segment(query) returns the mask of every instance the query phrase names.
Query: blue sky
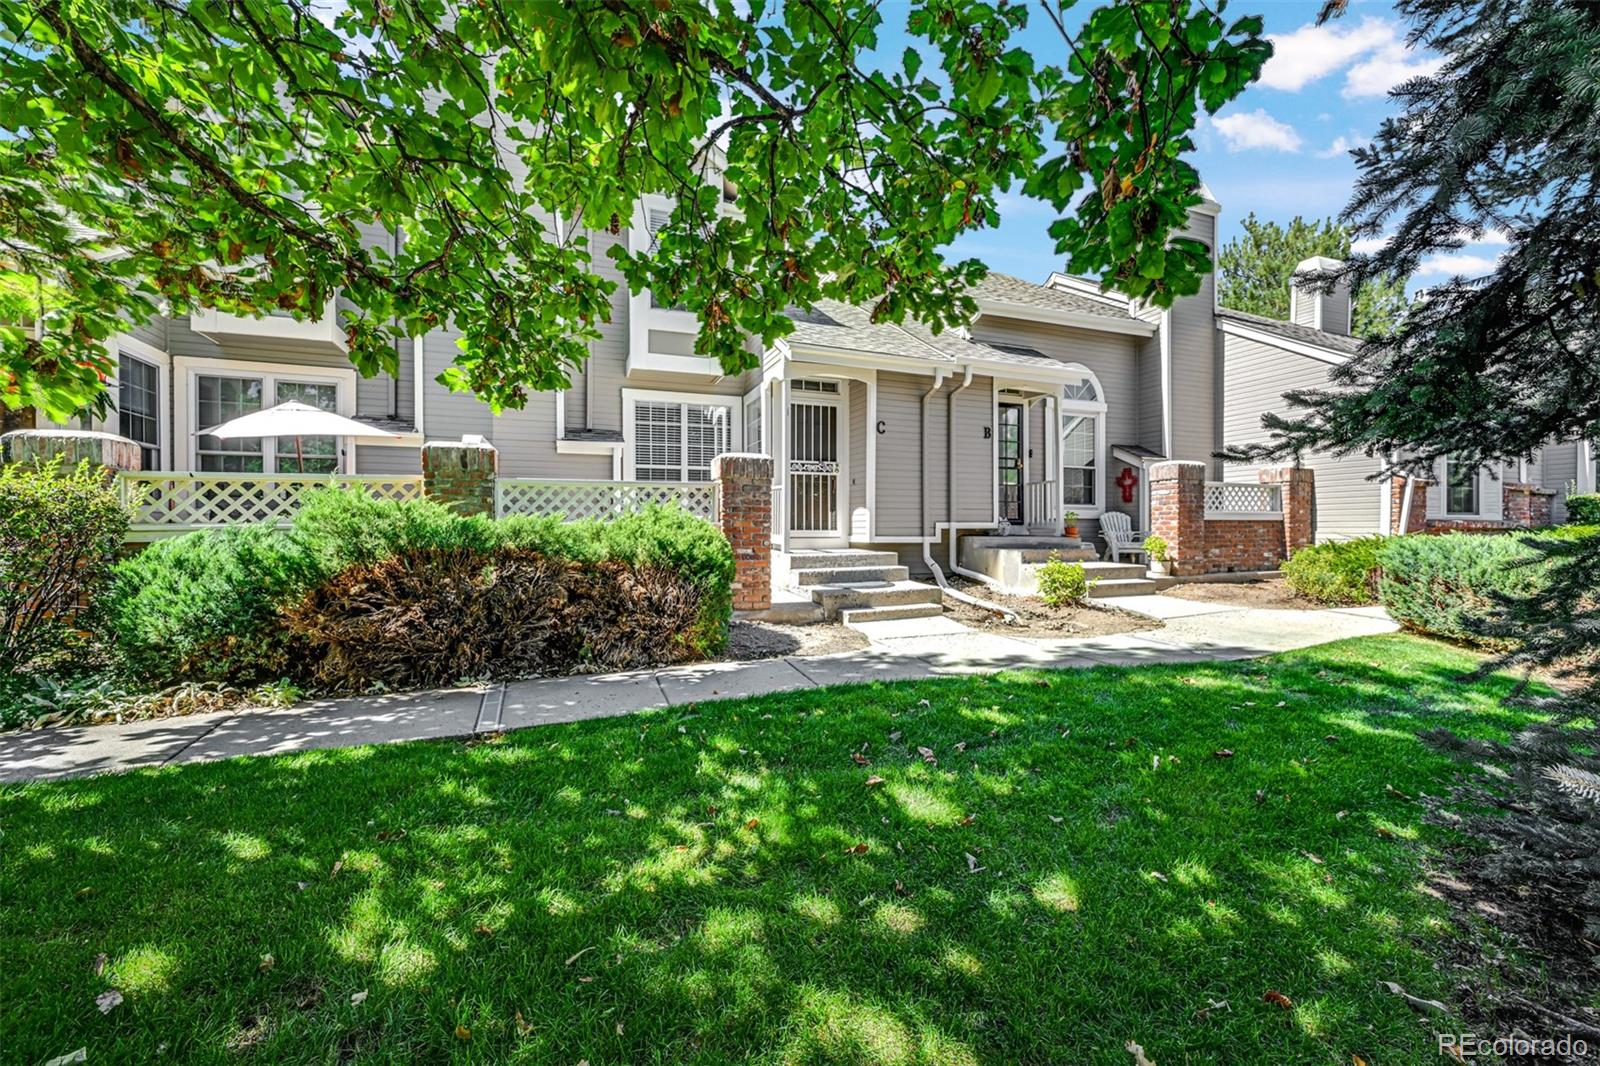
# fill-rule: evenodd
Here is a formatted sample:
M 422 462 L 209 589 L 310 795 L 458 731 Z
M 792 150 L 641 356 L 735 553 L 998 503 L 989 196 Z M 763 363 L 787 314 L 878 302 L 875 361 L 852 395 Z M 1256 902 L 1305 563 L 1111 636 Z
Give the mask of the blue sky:
M 1354 0 L 1345 15 L 1320 28 L 1314 24 L 1321 0 L 1233 0 L 1225 13 L 1228 20 L 1259 12 L 1277 51 L 1259 80 L 1196 130 L 1193 161 L 1222 207 L 1220 238 L 1225 242 L 1241 233 L 1240 220 L 1248 213 L 1285 223 L 1297 214 L 1309 218 L 1337 217 L 1348 199 L 1357 172 L 1347 150 L 1371 137 L 1384 117 L 1397 111 L 1386 92 L 1405 78 L 1434 69 L 1438 58 L 1406 48 L 1404 27 L 1389 2 Z M 992 268 L 1040 282 L 1063 263 L 1046 232 L 1053 215 L 1048 206 L 1009 195 L 1001 201 L 1001 228 L 968 234 L 952 246 L 953 257 L 979 257 Z M 1488 239 L 1426 261 L 1413 284 L 1436 282 L 1452 275 L 1487 273 L 1505 239 L 1490 233 Z M 1043 62 L 1059 62 L 1064 46 L 1046 19 L 1035 9 L 1022 42 Z M 886 30 L 880 45 L 885 55 L 898 56 L 904 48 L 902 4 L 890 0 L 885 4 Z M 1091 9 L 1093 0 L 1080 0 L 1079 19 Z

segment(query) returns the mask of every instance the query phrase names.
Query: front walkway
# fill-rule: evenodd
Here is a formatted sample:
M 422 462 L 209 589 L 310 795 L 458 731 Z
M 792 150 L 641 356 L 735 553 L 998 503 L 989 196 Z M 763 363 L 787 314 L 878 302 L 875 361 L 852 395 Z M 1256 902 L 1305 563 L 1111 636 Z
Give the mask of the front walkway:
M 1116 605 L 1164 620 L 1160 629 L 1087 639 L 1013 637 L 973 630 L 944 617 L 864 623 L 861 628 L 871 641 L 869 649 L 825 656 L 698 664 L 610 675 L 516 681 L 492 686 L 318 701 L 287 709 L 224 712 L 115 725 L 35 730 L 0 735 L 0 781 L 62 777 L 250 755 L 429 738 L 447 738 L 624 714 L 641 710 L 829 685 L 992 671 L 1008 667 L 1061 668 L 1211 661 L 1255 657 L 1336 640 L 1395 631 L 1397 627 L 1377 608 L 1298 611 L 1249 609 L 1156 596 L 1119 598 Z

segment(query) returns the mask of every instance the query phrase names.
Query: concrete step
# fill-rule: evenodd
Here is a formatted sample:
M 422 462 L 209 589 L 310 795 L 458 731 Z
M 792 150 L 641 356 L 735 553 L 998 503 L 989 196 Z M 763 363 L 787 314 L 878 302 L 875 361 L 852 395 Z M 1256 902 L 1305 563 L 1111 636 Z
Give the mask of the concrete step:
M 910 571 L 903 565 L 879 565 L 874 566 L 821 567 L 812 569 L 793 569 L 789 572 L 790 584 L 798 588 L 815 585 L 907 581 Z
M 934 603 L 915 603 L 881 607 L 850 608 L 840 611 L 839 621 L 847 627 L 854 627 L 860 623 L 901 619 L 911 619 L 937 616 L 942 614 L 942 606 Z
M 1143 578 L 1120 578 L 1095 582 L 1090 589 L 1089 599 L 1106 599 L 1125 596 L 1153 594 L 1159 590 L 1160 586 L 1156 581 Z
M 1024 564 L 1041 564 L 1057 558 L 1067 562 L 1077 561 L 1087 563 L 1098 561 L 1099 555 L 1091 548 L 1072 548 L 1068 549 L 1048 548 L 1026 548 L 1014 549 L 1018 558 Z M 1009 551 L 1013 549 L 998 549 Z
M 838 549 L 802 549 L 785 553 L 783 557 L 789 570 L 821 569 L 831 567 L 854 567 L 893 566 L 899 563 L 898 556 L 892 552 L 842 548 Z
M 914 604 L 930 604 L 938 608 L 942 598 L 941 591 L 937 587 L 913 581 L 808 586 L 806 590 L 823 609 L 825 617 L 834 618 L 845 609 L 887 607 Z
M 1087 562 L 1082 564 L 1086 574 L 1091 580 L 1107 581 L 1122 579 L 1141 579 L 1147 576 L 1146 566 L 1140 564 L 1097 562 Z

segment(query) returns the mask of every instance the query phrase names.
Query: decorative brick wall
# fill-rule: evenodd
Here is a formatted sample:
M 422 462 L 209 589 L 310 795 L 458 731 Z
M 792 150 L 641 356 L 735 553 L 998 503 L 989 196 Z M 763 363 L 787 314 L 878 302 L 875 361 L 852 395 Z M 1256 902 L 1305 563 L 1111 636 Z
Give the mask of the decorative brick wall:
M 1521 528 L 1536 528 L 1550 525 L 1554 492 L 1531 483 L 1505 482 L 1502 487 L 1503 501 L 1503 521 L 1509 525 Z
M 1183 577 L 1213 573 L 1273 570 L 1292 552 L 1312 543 L 1315 487 L 1313 470 L 1289 467 L 1260 470 L 1260 483 L 1281 485 L 1283 515 L 1207 520 L 1205 509 L 1205 464 L 1196 462 L 1172 462 L 1153 465 L 1150 472 L 1151 532 L 1166 540 L 1173 572 Z
M 1422 532 L 1427 528 L 1427 496 L 1431 482 L 1420 478 L 1416 479 L 1412 491 L 1412 498 L 1409 518 L 1402 526 L 1402 515 L 1407 477 L 1392 477 L 1390 483 L 1389 534 L 1396 534 Z
M 142 455 L 139 444 L 129 439 L 111 433 L 70 430 L 33 429 L 12 431 L 0 438 L 0 463 L 35 463 L 60 456 L 63 469 L 71 468 L 85 460 L 102 467 L 108 476 L 118 471 L 138 471 L 142 469 Z
M 733 605 L 736 610 L 765 610 L 771 606 L 771 549 L 773 460 L 766 455 L 727 453 L 713 459 L 712 478 L 719 483 L 717 521 L 733 548 L 736 570 L 733 586 Z
M 497 450 L 483 438 L 469 436 L 458 442 L 428 442 L 421 447 L 421 462 L 425 495 L 431 499 L 450 506 L 463 515 L 494 514 L 497 470 Z

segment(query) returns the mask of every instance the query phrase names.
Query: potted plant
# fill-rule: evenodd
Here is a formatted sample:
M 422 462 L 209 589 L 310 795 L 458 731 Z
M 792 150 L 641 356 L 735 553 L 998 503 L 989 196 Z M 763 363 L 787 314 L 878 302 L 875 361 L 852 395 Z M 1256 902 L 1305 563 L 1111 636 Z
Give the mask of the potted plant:
M 1149 558 L 1151 571 L 1158 574 L 1165 575 L 1171 573 L 1171 566 L 1168 555 L 1168 543 L 1158 535 L 1153 535 L 1145 538 L 1141 546 Z
M 1078 536 L 1078 521 L 1079 517 L 1077 513 L 1072 511 L 1067 511 L 1064 516 L 1065 536 L 1075 538 Z

